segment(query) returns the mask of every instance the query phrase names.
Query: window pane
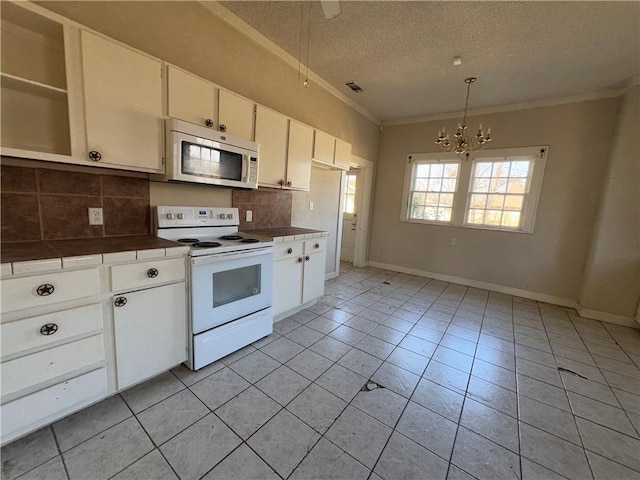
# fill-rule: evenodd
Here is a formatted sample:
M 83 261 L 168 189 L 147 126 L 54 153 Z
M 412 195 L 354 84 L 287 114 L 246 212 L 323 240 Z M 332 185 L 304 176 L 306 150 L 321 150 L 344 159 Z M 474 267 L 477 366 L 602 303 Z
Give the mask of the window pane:
M 492 177 L 509 177 L 510 162 L 494 162 L 493 166 Z
M 438 209 L 438 220 L 443 221 L 447 221 L 447 222 L 451 220 L 451 212 L 452 210 L 450 208 L 440 207 Z
M 412 206 L 411 209 L 410 218 L 415 219 L 421 219 L 423 218 L 424 208 L 423 206 Z
M 444 168 L 443 164 L 431 164 L 430 176 L 433 177 L 442 177 L 443 175 Z
M 506 193 L 506 189 L 507 185 L 508 182 L 506 178 L 492 178 L 490 183 L 490 187 L 489 191 L 493 193 Z
M 513 177 L 527 177 L 528 175 L 530 164 L 531 162 L 527 160 L 523 161 L 516 161 L 512 162 L 510 176 Z
M 482 210 L 470 209 L 468 215 L 468 220 L 467 218 L 468 223 L 475 224 L 483 224 L 484 222 L 484 210 Z
M 476 171 L 475 176 L 478 177 L 490 177 L 491 175 L 492 167 L 492 163 L 477 163 L 476 166 Z
M 417 192 L 413 194 L 411 205 L 424 205 L 425 203 L 425 193 Z
M 426 205 L 435 206 L 437 206 L 439 202 L 439 194 L 437 193 L 427 193 L 426 196 Z
M 429 175 L 429 171 L 430 165 L 428 164 L 417 164 L 416 167 L 416 177 L 428 177 Z
M 440 194 L 440 199 L 439 201 L 440 205 L 451 207 L 453 205 L 453 201 L 454 195 L 449 193 L 442 193 L 444 194 Z
M 346 201 L 345 212 L 348 213 L 354 213 L 355 209 L 355 197 L 351 195 L 347 195 L 346 197 Z
M 523 196 L 517 195 L 507 195 L 505 198 L 504 210 L 514 210 L 521 211 L 523 203 Z
M 527 178 L 510 178 L 508 182 L 507 193 L 525 193 L 525 190 L 527 182 Z
M 354 175 L 347 175 L 347 193 L 350 194 L 354 195 L 356 191 L 356 185 L 357 177 Z
M 445 164 L 444 167 L 444 177 L 453 178 L 457 178 L 458 172 L 458 164 Z
M 487 210 L 486 212 L 485 219 L 485 223 L 488 225 L 492 225 L 499 226 L 501 223 L 502 211 L 500 210 Z
M 503 212 L 502 224 L 503 226 L 517 228 L 520 226 L 520 216 L 521 216 L 520 212 Z
M 488 195 L 474 194 L 472 196 L 471 194 L 470 207 L 473 208 L 482 208 L 482 209 L 486 208 L 487 196 Z
M 415 186 L 415 190 L 418 191 L 427 191 L 428 183 L 428 179 L 416 179 Z
M 428 191 L 437 192 L 441 191 L 442 189 L 442 180 L 438 178 L 439 179 L 429 179 L 428 187 Z
M 488 195 L 488 204 L 487 208 L 494 209 L 503 209 L 504 197 L 503 195 L 499 195 L 491 194 L 492 195 Z
M 423 219 L 430 220 L 434 221 L 437 220 L 437 207 L 425 207 Z
M 489 190 L 489 185 L 490 181 L 487 179 L 475 179 L 473 185 L 473 191 L 476 192 L 488 192 Z
M 454 192 L 455 190 L 456 183 L 456 179 L 446 179 L 446 178 L 442 180 L 442 191 L 449 192 Z

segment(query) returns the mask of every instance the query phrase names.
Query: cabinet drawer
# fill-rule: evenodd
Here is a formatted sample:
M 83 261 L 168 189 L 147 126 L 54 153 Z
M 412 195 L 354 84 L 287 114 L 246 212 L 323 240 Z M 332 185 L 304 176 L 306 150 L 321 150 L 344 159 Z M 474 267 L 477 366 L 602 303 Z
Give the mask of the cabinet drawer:
M 61 272 L 18 278 L 5 279 L 1 281 L 1 289 L 2 311 L 6 312 L 31 307 L 47 305 L 59 302 L 95 295 L 100 292 L 99 272 L 98 268 Z
M 325 251 L 326 247 L 326 237 L 319 238 L 315 238 L 304 241 L 304 253 L 309 254 L 317 252 L 321 252 Z
M 88 401 L 106 393 L 107 389 L 107 375 L 106 368 L 101 368 L 52 386 L 8 403 L 2 405 L 2 443 L 6 442 L 41 425 L 46 420 L 54 420 L 72 411 L 71 407 L 80 406 Z
M 185 279 L 185 261 L 182 257 L 178 259 L 162 260 L 158 260 L 140 263 L 112 266 L 111 270 L 112 291 L 120 291 L 155 285 L 173 281 L 179 281 Z
M 48 380 L 74 371 L 105 359 L 103 336 L 100 334 L 87 338 L 2 363 L 0 370 L 2 377 L 2 393 L 3 397 L 37 385 Z
M 0 325 L 0 331 L 2 354 L 2 358 L 27 350 L 45 346 L 49 344 L 98 330 L 103 327 L 103 317 L 101 304 L 90 305 L 25 319 Z M 57 330 L 52 334 L 46 335 L 53 325 Z M 49 329 L 41 330 L 44 326 L 49 326 Z
M 275 247 L 274 260 L 281 260 L 287 258 L 293 258 L 300 257 L 303 253 L 303 242 L 286 242 L 282 243 L 277 243 Z

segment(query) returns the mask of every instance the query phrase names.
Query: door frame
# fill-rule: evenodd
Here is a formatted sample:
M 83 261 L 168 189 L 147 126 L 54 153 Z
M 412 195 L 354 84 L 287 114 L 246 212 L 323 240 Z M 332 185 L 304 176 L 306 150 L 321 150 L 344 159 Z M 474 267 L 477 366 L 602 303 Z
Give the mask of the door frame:
M 359 207 L 354 245 L 353 265 L 356 267 L 363 267 L 368 266 L 368 257 L 369 231 L 373 185 L 374 163 L 362 157 L 352 155 L 352 165 L 360 170 L 359 175 L 356 193 L 356 205 Z M 346 188 L 346 175 L 343 175 L 344 188 Z M 342 208 L 340 217 L 342 217 Z

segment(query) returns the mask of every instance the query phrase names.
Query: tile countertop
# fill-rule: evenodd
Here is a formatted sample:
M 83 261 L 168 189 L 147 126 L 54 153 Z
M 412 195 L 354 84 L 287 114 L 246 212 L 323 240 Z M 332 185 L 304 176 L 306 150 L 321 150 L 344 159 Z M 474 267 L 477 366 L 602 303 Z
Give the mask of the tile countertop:
M 272 239 L 274 242 L 278 242 L 309 239 L 310 238 L 325 237 L 329 235 L 329 233 L 325 231 L 303 228 L 293 227 L 286 227 L 263 229 L 250 230 L 245 232 L 240 232 L 244 235 L 249 236 L 259 236 Z
M 16 242 L 1 242 L 1 275 L 31 273 L 77 267 L 132 260 L 159 258 L 167 256 L 182 255 L 188 253 L 188 247 L 176 242 L 166 240 L 150 235 L 140 235 L 142 236 L 102 237 L 82 239 Z

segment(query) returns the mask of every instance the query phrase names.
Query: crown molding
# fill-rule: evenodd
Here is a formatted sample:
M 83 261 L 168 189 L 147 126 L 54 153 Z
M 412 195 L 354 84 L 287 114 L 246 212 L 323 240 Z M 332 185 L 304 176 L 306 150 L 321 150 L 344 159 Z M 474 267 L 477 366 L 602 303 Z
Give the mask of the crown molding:
M 297 71 L 299 67 L 304 70 L 308 67 L 296 58 L 287 52 L 250 25 L 214 0 L 198 0 L 203 6 L 249 38 L 257 43 L 282 60 Z M 377 125 L 382 124 L 381 120 L 336 88 L 309 68 L 308 73 L 308 78 L 316 84 L 373 122 Z
M 505 105 L 472 110 L 467 110 L 467 116 L 473 116 L 521 110 L 594 100 L 616 97 L 622 96 L 632 88 L 640 84 L 640 75 L 636 75 L 628 79 L 622 87 L 614 89 L 608 89 L 596 92 L 565 97 L 542 100 Z M 421 116 L 382 122 L 382 126 L 393 126 L 402 125 L 462 117 L 464 111 L 458 111 L 439 114 Z

